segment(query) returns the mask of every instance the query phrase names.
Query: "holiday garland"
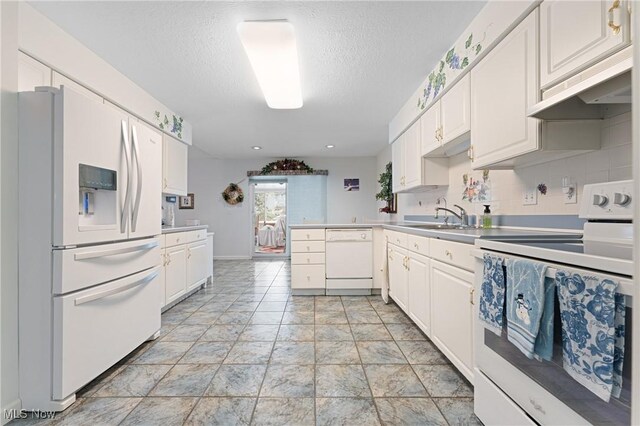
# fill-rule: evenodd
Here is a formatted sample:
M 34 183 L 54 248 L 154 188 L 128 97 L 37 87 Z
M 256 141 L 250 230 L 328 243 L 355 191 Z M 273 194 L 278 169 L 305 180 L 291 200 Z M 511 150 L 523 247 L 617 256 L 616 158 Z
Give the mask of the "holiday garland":
M 271 174 L 275 172 L 290 171 L 298 171 L 310 173 L 313 173 L 313 169 L 307 165 L 303 161 L 285 158 L 285 159 L 272 162 L 263 167 L 261 171 L 261 175 L 266 175 Z
M 227 203 L 231 205 L 235 205 L 239 203 L 242 203 L 244 199 L 244 195 L 242 190 L 238 185 L 234 183 L 230 183 L 226 189 L 221 193 L 224 199 Z

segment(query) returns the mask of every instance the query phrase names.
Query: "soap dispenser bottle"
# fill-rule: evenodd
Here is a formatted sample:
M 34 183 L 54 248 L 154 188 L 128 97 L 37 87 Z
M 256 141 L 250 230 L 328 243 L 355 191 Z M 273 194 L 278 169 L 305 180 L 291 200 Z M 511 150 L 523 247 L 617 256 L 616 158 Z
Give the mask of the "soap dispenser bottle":
M 492 218 L 490 209 L 490 205 L 484 205 L 485 208 L 483 213 L 482 220 L 482 226 L 484 229 L 488 229 L 492 227 Z

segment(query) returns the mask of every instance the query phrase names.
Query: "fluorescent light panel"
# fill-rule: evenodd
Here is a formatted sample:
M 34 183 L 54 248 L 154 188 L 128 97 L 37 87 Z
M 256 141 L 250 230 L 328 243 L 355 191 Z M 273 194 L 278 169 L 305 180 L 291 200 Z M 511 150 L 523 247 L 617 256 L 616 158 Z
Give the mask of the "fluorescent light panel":
M 237 31 L 251 64 L 268 106 L 273 109 L 297 109 L 303 106 L 295 34 L 293 25 L 285 21 L 247 21 L 238 24 Z

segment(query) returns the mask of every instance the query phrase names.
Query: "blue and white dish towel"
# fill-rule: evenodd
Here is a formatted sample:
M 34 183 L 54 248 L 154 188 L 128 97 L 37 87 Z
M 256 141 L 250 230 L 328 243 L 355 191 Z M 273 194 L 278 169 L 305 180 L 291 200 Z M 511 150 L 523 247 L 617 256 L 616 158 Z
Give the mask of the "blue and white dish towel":
M 556 279 L 562 325 L 563 365 L 568 374 L 603 400 L 608 402 L 612 394 L 617 397 L 620 393 L 622 382 L 622 367 L 624 356 L 624 319 L 625 303 L 624 296 L 616 296 L 618 282 L 589 275 L 559 271 L 556 274 Z
M 554 320 L 555 314 L 554 307 L 556 292 L 556 285 L 555 278 L 546 277 L 544 283 L 545 289 L 543 311 L 540 322 L 538 334 L 536 338 L 534 350 L 534 358 L 540 361 L 551 361 L 553 356 Z
M 507 339 L 522 351 L 521 352 L 530 359 L 534 358 L 535 346 L 545 305 L 545 274 L 548 267 L 541 263 L 523 259 L 508 259 L 506 263 L 507 275 Z
M 479 319 L 484 323 L 485 327 L 500 336 L 502 331 L 504 316 L 505 286 L 505 281 L 503 265 L 504 261 L 501 257 L 488 253 L 484 253 L 483 258 L 484 263 L 483 278 L 481 289 L 481 294 L 479 300 Z

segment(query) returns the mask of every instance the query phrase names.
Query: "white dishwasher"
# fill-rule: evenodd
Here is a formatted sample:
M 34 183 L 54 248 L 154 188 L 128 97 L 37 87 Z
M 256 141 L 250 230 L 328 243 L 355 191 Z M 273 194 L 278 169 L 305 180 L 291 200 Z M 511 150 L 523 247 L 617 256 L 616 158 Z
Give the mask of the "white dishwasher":
M 373 232 L 371 228 L 362 228 L 358 229 L 326 229 L 326 295 L 370 295 L 373 284 Z

